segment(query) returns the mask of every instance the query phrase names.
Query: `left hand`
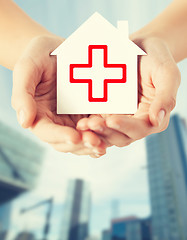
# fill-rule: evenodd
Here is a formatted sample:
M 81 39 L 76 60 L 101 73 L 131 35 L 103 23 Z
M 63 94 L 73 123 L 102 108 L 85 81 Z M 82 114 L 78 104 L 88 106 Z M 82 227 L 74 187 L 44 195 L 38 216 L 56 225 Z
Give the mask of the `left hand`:
M 164 41 L 155 37 L 148 38 L 144 38 L 135 40 L 133 41 L 146 52 L 148 56 L 143 56 L 139 58 L 138 96 L 139 100 L 137 112 L 133 115 L 100 115 L 90 116 L 90 118 L 84 118 L 79 121 L 77 125 L 77 129 L 82 130 L 92 130 L 104 138 L 111 145 L 115 145 L 121 147 L 126 146 L 135 141 L 145 137 L 150 134 L 160 132 L 166 129 L 169 123 L 170 113 L 173 109 L 175 107 L 177 91 L 180 84 L 180 72 L 172 56 L 168 47 Z
M 106 145 L 93 131 L 87 131 L 81 132 L 76 129 L 77 122 L 83 117 L 87 117 L 87 115 L 56 115 L 56 70 L 57 68 L 56 57 L 50 55 L 50 53 L 64 40 L 56 36 L 39 36 L 30 41 L 27 47 L 14 67 L 13 77 L 12 106 L 16 111 L 20 125 L 25 128 L 30 128 L 31 132 L 45 142 L 46 142 L 59 152 L 70 152 L 79 155 L 90 155 L 93 157 L 98 157 L 104 155 L 106 152 Z

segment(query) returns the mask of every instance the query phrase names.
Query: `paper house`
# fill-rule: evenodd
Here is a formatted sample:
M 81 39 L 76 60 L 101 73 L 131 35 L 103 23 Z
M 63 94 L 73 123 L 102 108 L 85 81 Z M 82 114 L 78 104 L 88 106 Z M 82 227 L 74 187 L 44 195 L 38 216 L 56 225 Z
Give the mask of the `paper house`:
M 139 47 L 129 40 L 128 33 L 128 21 L 119 21 L 116 28 L 98 13 L 95 13 L 84 23 L 68 38 L 57 48 L 50 55 L 57 55 L 57 114 L 134 114 L 137 109 L 137 95 L 138 91 L 137 86 L 137 55 L 147 55 Z

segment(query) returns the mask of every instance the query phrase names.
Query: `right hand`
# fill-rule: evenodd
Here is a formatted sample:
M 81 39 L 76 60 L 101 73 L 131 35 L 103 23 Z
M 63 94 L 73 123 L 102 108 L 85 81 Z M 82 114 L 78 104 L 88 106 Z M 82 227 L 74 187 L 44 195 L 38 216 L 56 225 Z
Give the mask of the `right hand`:
M 91 116 L 88 118 L 80 119 L 77 125 L 77 129 L 82 130 L 91 130 L 104 137 L 108 144 L 115 145 L 119 147 L 123 147 L 128 145 L 135 141 L 143 138 L 151 134 L 160 132 L 165 130 L 169 124 L 170 114 L 175 106 L 177 93 L 180 83 L 180 73 L 176 63 L 174 60 L 169 48 L 163 40 L 156 37 L 142 38 L 142 39 L 133 37 L 133 41 L 147 53 L 147 56 L 141 56 L 139 59 L 138 96 L 139 101 L 137 112 L 133 115 L 96 115 L 95 117 Z

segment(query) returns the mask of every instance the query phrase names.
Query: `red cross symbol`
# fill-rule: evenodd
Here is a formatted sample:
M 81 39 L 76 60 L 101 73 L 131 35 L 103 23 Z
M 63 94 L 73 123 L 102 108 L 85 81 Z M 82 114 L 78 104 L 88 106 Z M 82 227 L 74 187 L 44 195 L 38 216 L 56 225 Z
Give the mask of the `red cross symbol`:
M 70 83 L 88 83 L 88 98 L 89 102 L 107 102 L 108 100 L 108 84 L 111 83 L 126 83 L 126 73 L 127 69 L 126 64 L 108 64 L 108 46 L 106 45 L 89 45 L 88 50 L 88 64 L 70 64 Z M 94 85 L 96 90 L 97 89 L 103 97 L 94 97 L 93 94 L 94 89 Z M 100 81 L 97 80 L 100 79 Z M 76 75 L 77 77 L 74 76 Z

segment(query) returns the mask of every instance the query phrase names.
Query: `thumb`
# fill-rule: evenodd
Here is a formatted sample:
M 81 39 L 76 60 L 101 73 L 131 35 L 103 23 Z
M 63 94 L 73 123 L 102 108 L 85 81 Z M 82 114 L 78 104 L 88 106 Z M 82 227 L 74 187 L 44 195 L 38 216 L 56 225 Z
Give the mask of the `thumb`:
M 153 101 L 150 106 L 149 112 L 149 116 L 151 124 L 154 126 L 160 126 L 164 120 L 166 115 L 170 114 L 170 113 L 174 108 L 176 104 L 176 99 L 178 88 L 180 84 L 180 73 L 177 67 L 176 67 L 171 70 L 171 68 L 169 69 L 165 69 L 160 76 L 158 74 L 159 80 L 157 81 L 156 79 L 155 90 L 155 96 Z
M 36 103 L 34 98 L 35 94 L 35 90 L 38 83 L 39 78 L 39 74 L 36 65 L 30 60 L 24 60 L 26 61 L 20 60 L 15 66 L 13 73 L 13 79 L 12 100 L 12 107 L 16 110 L 17 116 L 19 122 L 22 127 L 26 128 L 30 127 L 33 123 L 36 117 L 37 109 Z

